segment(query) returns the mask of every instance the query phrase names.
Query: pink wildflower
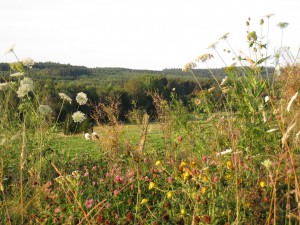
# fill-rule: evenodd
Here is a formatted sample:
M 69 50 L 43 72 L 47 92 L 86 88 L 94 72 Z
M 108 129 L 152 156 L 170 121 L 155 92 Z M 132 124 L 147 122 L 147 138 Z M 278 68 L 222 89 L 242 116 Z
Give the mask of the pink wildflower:
M 93 206 L 94 202 L 94 200 L 92 199 L 88 199 L 90 200 L 86 200 L 85 203 L 85 204 L 87 208 L 91 208 Z

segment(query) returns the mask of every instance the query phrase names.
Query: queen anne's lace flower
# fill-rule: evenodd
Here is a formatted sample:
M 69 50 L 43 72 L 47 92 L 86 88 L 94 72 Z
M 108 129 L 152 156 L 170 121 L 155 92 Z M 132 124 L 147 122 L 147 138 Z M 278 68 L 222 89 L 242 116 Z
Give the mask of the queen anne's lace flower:
M 17 93 L 19 98 L 21 98 L 28 94 L 31 90 L 32 92 L 34 87 L 32 79 L 27 77 L 26 77 L 22 80 L 21 80 L 19 89 L 18 89 Z
M 8 83 L 6 82 L 4 83 L 0 83 L 0 90 L 4 90 L 8 87 Z
M 79 93 L 78 93 L 76 97 L 76 101 L 77 101 L 79 105 L 85 105 L 87 103 L 88 99 L 86 94 L 82 92 L 81 92 Z
M 60 98 L 65 101 L 68 101 L 71 105 L 72 100 L 69 96 L 64 93 L 59 93 Z
M 39 111 L 42 115 L 46 115 L 52 112 L 52 108 L 51 110 L 50 106 L 46 105 L 40 105 L 38 109 Z
M 4 54 L 7 54 L 14 51 L 15 45 L 14 43 L 13 45 L 9 47 L 9 48 L 5 50 Z
M 73 113 L 72 117 L 74 122 L 78 122 L 78 123 L 82 122 L 86 119 L 85 114 L 80 111 L 76 111 L 78 112 Z
M 26 58 L 22 60 L 21 59 L 23 66 L 27 67 L 31 69 L 34 64 L 34 60 L 33 59 L 28 57 L 29 58 Z
M 208 60 L 213 58 L 214 56 L 211 54 L 207 53 L 202 55 L 201 55 L 195 60 L 198 62 L 206 62 Z
M 197 66 L 196 63 L 192 62 L 188 62 L 190 63 L 185 64 L 182 70 L 184 72 L 189 72 L 190 71 Z

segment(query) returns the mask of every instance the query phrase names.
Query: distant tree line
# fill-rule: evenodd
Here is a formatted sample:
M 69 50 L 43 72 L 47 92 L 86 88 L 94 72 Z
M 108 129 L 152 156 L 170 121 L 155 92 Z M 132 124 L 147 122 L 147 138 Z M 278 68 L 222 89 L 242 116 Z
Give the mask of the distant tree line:
M 89 105 L 80 108 L 87 114 L 91 115 L 94 106 L 100 102 L 105 102 L 108 97 L 118 96 L 120 101 L 120 113 L 119 118 L 126 123 L 128 112 L 133 109 L 132 101 L 136 102 L 135 107 L 143 109 L 155 119 L 155 109 L 152 98 L 148 92 L 157 92 L 167 100 L 170 100 L 170 93 L 175 90 L 176 95 L 181 99 L 184 104 L 188 104 L 191 99 L 199 89 L 191 74 L 185 73 L 180 69 L 165 69 L 161 71 L 147 70 L 136 70 L 124 68 L 89 68 L 82 66 L 75 66 L 68 64 L 64 64 L 49 62 L 39 62 L 34 64 L 33 68 L 26 73 L 35 81 L 35 88 L 42 104 L 48 104 L 53 108 L 56 115 L 59 113 L 61 101 L 57 93 L 62 92 L 70 96 L 75 102 L 75 97 L 78 92 L 85 92 L 89 99 Z M 205 69 L 195 69 L 194 72 L 203 89 L 208 89 L 216 85 L 216 81 L 212 77 L 209 70 Z M 0 82 L 15 80 L 8 75 L 12 72 L 8 63 L 0 63 Z M 65 104 L 58 120 L 63 122 L 70 117 L 70 113 L 76 110 L 77 104 Z M 213 74 L 219 81 L 226 76 L 224 69 L 212 69 Z M 0 101 L 4 96 L 4 92 L 0 93 Z M 19 101 L 16 95 L 11 101 Z

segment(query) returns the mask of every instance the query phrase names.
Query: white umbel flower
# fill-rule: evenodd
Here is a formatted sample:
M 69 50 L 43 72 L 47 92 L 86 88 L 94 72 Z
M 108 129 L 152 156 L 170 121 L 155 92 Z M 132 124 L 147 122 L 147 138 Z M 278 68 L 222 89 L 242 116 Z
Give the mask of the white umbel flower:
M 82 92 L 79 92 L 76 97 L 76 101 L 77 101 L 79 105 L 85 105 L 87 103 L 88 99 L 86 94 Z
M 15 44 L 14 44 L 8 48 L 4 51 L 4 54 L 7 54 L 13 52 L 15 47 Z
M 31 69 L 34 64 L 34 60 L 33 59 L 28 57 L 29 58 L 26 58 L 22 60 L 21 61 L 23 65 L 24 66 L 30 69 Z
M 69 96 L 64 93 L 59 93 L 60 98 L 64 101 L 68 101 L 71 105 L 72 100 Z
M 4 83 L 0 83 L 0 91 L 3 90 L 4 90 L 8 87 L 8 83 L 6 82 Z
M 19 89 L 18 89 L 17 93 L 19 98 L 21 98 L 25 96 L 31 91 L 33 91 L 34 86 L 33 83 L 32 79 L 27 77 L 26 77 L 22 80 L 21 80 Z
M 76 111 L 78 112 L 73 113 L 72 117 L 74 122 L 79 122 L 77 123 L 83 122 L 86 118 L 85 114 L 80 111 Z
M 43 115 L 46 115 L 51 113 L 52 112 L 52 108 L 51 110 L 50 106 L 46 105 L 41 105 L 38 107 L 38 111 Z

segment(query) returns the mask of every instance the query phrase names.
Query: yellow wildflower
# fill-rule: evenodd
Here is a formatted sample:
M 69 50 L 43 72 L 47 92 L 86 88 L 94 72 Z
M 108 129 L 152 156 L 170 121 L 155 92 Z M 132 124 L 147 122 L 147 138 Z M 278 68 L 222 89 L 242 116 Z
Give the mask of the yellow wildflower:
M 159 160 L 157 161 L 156 161 L 155 165 L 157 166 L 161 164 L 161 161 Z
M 191 164 L 194 168 L 196 166 L 196 162 L 192 161 Z
M 154 182 L 150 182 L 149 185 L 149 190 L 150 190 L 156 187 L 156 184 Z
M 226 167 L 229 169 L 232 169 L 232 162 L 231 161 L 227 161 L 226 163 Z
M 258 184 L 263 188 L 267 187 L 266 186 L 266 182 L 264 181 L 262 181 Z
M 225 176 L 226 181 L 227 180 L 231 179 L 232 176 L 231 173 L 227 173 Z
M 142 199 L 141 203 L 139 204 L 145 204 L 150 200 L 148 199 Z
M 183 173 L 182 177 L 183 175 L 183 179 L 184 181 L 188 179 L 190 175 L 188 170 L 187 170 Z
M 182 161 L 180 165 L 180 167 L 183 167 L 187 166 L 187 163 L 183 161 Z
M 170 191 L 168 192 L 167 193 L 167 198 L 169 199 L 173 197 L 174 195 L 174 193 Z
M 185 209 L 181 209 L 180 211 L 181 215 L 184 215 L 185 213 Z
M 207 183 L 209 181 L 207 176 L 205 175 L 203 175 L 201 180 L 203 181 L 201 182 Z
M 201 190 L 201 194 L 205 194 L 207 190 L 207 187 L 202 186 L 200 192 Z

